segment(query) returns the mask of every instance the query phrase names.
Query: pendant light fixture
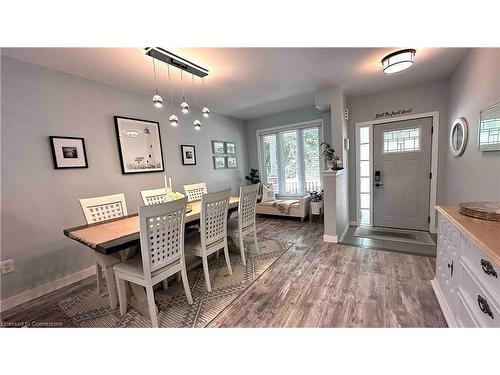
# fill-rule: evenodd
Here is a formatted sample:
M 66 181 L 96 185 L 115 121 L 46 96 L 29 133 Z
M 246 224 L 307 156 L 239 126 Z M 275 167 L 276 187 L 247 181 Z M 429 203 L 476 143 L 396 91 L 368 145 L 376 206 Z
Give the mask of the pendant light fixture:
M 384 73 L 391 74 L 399 72 L 409 68 L 414 64 L 414 58 L 416 53 L 416 49 L 406 49 L 394 52 L 384 57 L 381 62 Z
M 169 87 L 170 94 L 171 114 L 169 118 L 170 124 L 170 125 L 174 127 L 176 127 L 178 124 L 178 117 L 174 114 L 173 101 L 173 95 L 172 93 L 173 89 L 171 84 L 171 80 L 170 73 L 169 65 L 167 63 L 167 68 Z
M 210 111 L 206 104 L 206 97 L 204 81 L 204 77 L 203 76 L 202 81 L 203 96 L 204 102 L 204 106 L 202 110 L 202 113 L 205 118 L 208 118 L 210 113 Z
M 195 89 L 195 85 L 194 76 L 192 73 L 193 94 L 193 107 L 196 111 L 196 106 Z M 195 119 L 193 123 L 194 128 L 197 130 L 201 130 L 201 121 L 197 119 Z
M 161 108 L 163 104 L 163 98 L 159 95 L 157 81 L 155 64 L 155 60 L 153 57 L 153 69 L 155 84 L 155 94 L 153 97 L 153 103 L 156 108 Z
M 189 111 L 189 104 L 186 102 L 184 92 L 183 76 L 183 72 L 184 71 L 180 70 L 181 74 L 181 78 L 182 96 L 182 101 L 180 105 L 182 113 L 187 114 Z

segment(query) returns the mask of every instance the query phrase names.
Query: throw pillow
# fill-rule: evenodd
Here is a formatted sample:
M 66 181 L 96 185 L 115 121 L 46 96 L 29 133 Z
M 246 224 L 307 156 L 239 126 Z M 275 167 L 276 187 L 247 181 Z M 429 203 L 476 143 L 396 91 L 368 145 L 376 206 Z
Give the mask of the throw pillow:
M 276 195 L 272 184 L 267 185 L 269 186 L 263 185 L 263 189 L 262 202 L 267 202 L 276 200 Z

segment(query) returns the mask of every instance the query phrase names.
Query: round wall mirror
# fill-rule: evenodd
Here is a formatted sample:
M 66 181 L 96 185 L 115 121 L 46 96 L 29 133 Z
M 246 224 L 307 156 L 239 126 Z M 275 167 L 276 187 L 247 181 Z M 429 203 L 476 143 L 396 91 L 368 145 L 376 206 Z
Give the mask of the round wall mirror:
M 454 156 L 458 156 L 462 155 L 466 147 L 468 135 L 467 123 L 464 118 L 459 118 L 454 121 L 450 131 L 450 138 L 449 140 L 450 144 L 450 148 Z

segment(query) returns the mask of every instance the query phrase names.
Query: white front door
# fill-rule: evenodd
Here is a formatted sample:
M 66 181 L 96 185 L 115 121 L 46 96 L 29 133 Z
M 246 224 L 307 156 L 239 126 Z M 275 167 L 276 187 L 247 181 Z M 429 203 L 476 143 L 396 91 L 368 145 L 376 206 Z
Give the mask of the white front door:
M 373 226 L 421 230 L 429 230 L 429 215 L 431 156 L 431 138 L 432 118 L 416 119 L 373 125 L 373 208 Z

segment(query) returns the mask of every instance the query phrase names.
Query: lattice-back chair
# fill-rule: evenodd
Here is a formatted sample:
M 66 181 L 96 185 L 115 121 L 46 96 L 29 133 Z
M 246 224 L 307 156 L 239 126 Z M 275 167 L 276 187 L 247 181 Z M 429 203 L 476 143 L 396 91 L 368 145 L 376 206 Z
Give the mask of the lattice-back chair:
M 259 251 L 256 230 L 256 206 L 258 191 L 259 193 L 260 183 L 257 184 L 241 186 L 240 188 L 238 212 L 237 220 L 233 219 L 228 222 L 228 233 L 231 237 L 237 235 L 239 239 L 240 251 L 243 264 L 246 265 L 246 261 L 243 237 L 252 233 L 257 252 Z
M 88 224 L 95 224 L 106 220 L 117 219 L 127 216 L 127 208 L 124 193 L 91 198 L 79 199 L 84 215 Z M 105 255 L 94 251 L 97 281 L 97 291 L 101 293 L 102 285 L 102 272 L 104 269 L 111 308 L 116 310 L 117 304 L 117 293 L 115 279 L 112 268 L 115 264 L 120 263 L 123 256 L 118 253 L 111 255 Z
M 208 256 L 221 249 L 224 249 L 226 263 L 229 274 L 232 275 L 232 270 L 228 251 L 227 238 L 227 221 L 230 193 L 230 189 L 223 191 L 214 193 L 204 194 L 201 200 L 200 227 L 200 232 L 187 237 L 185 245 L 186 251 L 190 251 L 202 258 L 204 272 L 207 289 L 210 293 L 211 289 L 210 277 L 208 265 Z
M 158 321 L 154 296 L 153 286 L 158 283 L 181 271 L 182 281 L 189 305 L 193 303 L 188 281 L 184 253 L 184 229 L 186 213 L 187 197 L 177 200 L 160 204 L 139 207 L 140 237 L 142 259 L 137 257 L 114 266 L 120 304 L 120 312 L 122 316 L 126 313 L 127 306 L 125 284 L 125 280 L 145 287 L 151 319 L 152 327 L 158 327 Z
M 167 188 L 159 188 L 158 189 L 144 190 L 140 192 L 144 205 L 149 205 L 165 203 L 166 201 Z
M 183 186 L 186 195 L 188 198 L 188 202 L 199 201 L 201 200 L 203 195 L 208 193 L 207 192 L 207 188 L 205 183 L 196 183 L 198 184 L 184 185 Z

